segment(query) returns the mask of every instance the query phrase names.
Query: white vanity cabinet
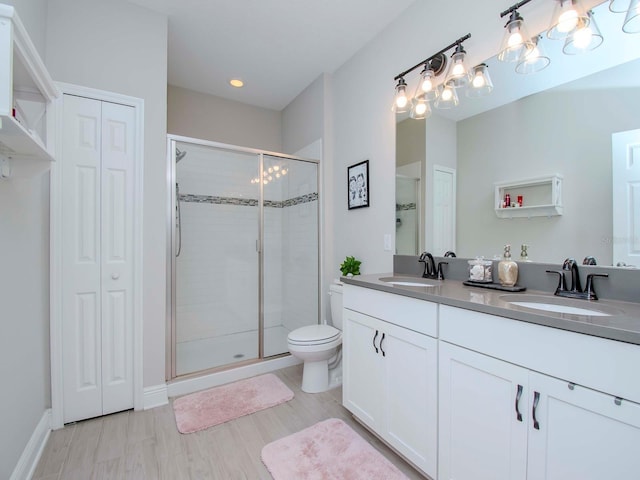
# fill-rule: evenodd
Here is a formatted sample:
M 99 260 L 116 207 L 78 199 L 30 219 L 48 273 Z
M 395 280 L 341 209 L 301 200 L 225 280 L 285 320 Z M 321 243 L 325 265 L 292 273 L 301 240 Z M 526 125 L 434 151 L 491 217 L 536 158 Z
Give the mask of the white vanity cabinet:
M 345 284 L 343 319 L 343 404 L 355 416 L 422 471 L 435 479 L 437 460 L 437 341 L 435 337 L 437 329 L 437 304 Z
M 640 410 L 637 375 L 634 371 L 640 363 L 640 347 L 441 305 L 440 313 L 439 386 L 439 480 L 544 480 L 600 480 L 604 478 L 637 478 L 640 471 Z M 618 397 L 622 392 L 627 398 Z

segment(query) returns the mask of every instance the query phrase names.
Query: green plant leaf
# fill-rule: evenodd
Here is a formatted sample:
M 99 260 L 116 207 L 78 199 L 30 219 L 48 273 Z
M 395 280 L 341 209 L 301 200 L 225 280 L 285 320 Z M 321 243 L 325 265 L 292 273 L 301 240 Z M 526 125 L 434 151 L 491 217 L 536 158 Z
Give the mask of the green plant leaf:
M 347 274 L 358 275 L 361 273 L 359 268 L 362 262 L 358 260 L 353 256 L 347 256 L 344 261 L 340 266 L 340 270 L 343 276 L 346 276 Z

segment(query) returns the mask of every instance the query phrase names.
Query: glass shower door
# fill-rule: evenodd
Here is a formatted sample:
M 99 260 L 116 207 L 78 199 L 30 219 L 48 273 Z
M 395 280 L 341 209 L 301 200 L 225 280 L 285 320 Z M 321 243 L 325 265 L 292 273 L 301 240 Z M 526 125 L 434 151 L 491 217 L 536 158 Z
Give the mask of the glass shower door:
M 175 318 L 173 322 L 175 376 L 259 358 L 259 257 L 258 252 L 260 213 L 259 155 L 189 143 L 175 142 L 176 213 L 174 283 Z
M 287 334 L 298 327 L 319 323 L 319 289 L 318 180 L 317 163 L 308 162 L 264 154 L 263 158 L 264 192 L 263 319 L 264 357 L 287 353 Z

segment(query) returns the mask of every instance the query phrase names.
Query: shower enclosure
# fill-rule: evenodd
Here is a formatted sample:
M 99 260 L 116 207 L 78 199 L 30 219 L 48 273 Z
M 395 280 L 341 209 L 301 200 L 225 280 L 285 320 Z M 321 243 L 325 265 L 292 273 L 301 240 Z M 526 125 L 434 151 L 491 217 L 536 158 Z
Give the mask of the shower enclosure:
M 168 368 L 171 378 L 192 373 L 253 362 L 287 353 L 287 334 L 297 327 L 319 323 L 319 258 L 318 161 L 182 137 L 168 136 L 169 220 L 169 278 L 171 293 L 167 306 L 170 319 L 168 345 L 170 355 Z

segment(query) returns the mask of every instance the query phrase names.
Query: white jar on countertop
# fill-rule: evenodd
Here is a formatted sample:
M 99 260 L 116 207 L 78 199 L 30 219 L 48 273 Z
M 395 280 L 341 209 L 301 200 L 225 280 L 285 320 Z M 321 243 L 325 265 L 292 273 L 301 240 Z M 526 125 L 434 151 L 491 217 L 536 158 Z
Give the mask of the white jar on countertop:
M 476 259 L 468 260 L 469 277 L 469 281 L 481 283 L 492 283 L 493 279 L 492 274 L 492 268 L 493 262 L 490 260 L 485 260 L 484 257 L 477 257 Z

